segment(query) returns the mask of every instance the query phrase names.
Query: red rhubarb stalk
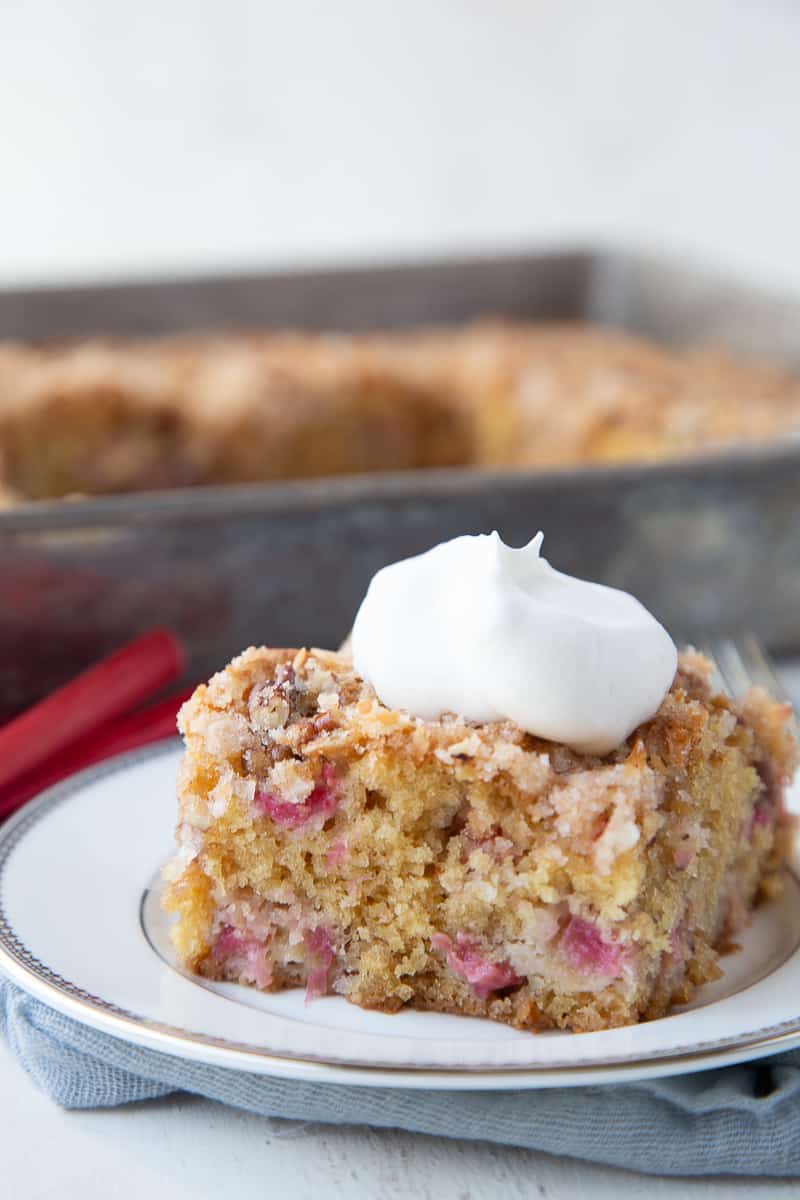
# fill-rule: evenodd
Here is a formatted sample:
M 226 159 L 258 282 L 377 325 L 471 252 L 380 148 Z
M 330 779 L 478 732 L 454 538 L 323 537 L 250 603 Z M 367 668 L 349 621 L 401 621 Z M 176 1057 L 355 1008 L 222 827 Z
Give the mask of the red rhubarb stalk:
M 190 690 L 179 693 L 130 716 L 95 731 L 6 787 L 0 789 L 0 820 L 6 818 L 32 798 L 69 775 L 117 754 L 144 746 L 175 734 L 177 712 L 180 706 L 191 694 Z
M 183 672 L 184 658 L 180 642 L 166 630 L 155 630 L 135 640 L 87 670 L 0 729 L 0 790 L 41 765 L 67 747 L 130 711 Z

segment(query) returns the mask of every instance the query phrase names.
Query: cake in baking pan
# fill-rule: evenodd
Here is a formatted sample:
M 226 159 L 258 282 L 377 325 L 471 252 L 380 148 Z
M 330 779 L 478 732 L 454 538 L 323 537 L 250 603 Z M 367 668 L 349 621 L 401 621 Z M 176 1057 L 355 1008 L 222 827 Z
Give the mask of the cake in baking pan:
M 221 483 L 261 481 L 446 466 L 532 468 L 665 459 L 723 445 L 777 439 L 800 429 L 800 382 L 789 373 L 711 352 L 676 352 L 628 334 L 592 326 L 481 321 L 460 327 L 408 334 L 356 336 L 286 333 L 95 341 L 47 346 L 0 343 L 0 487 L 7 496 L 34 499 Z

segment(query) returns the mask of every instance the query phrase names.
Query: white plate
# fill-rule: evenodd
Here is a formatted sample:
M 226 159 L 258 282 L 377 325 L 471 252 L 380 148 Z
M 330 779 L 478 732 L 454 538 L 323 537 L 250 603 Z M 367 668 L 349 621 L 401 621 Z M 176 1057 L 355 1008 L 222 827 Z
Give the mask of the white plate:
M 175 809 L 174 784 L 179 744 L 172 739 L 146 751 L 130 754 L 66 780 L 26 808 L 0 832 L 0 969 L 47 1004 L 83 1022 L 127 1040 L 176 1055 L 228 1067 L 306 1080 L 410 1087 L 483 1088 L 536 1087 L 629 1080 L 718 1066 L 800 1044 L 800 884 L 789 875 L 783 899 L 761 908 L 742 940 L 742 952 L 724 958 L 724 978 L 702 989 L 692 1004 L 664 1019 L 602 1033 L 524 1033 L 484 1020 L 406 1011 L 393 1015 L 364 1011 L 330 996 L 306 1005 L 299 989 L 270 996 L 237 985 L 208 983 L 189 976 L 175 966 L 158 897 L 158 869 L 170 852 Z

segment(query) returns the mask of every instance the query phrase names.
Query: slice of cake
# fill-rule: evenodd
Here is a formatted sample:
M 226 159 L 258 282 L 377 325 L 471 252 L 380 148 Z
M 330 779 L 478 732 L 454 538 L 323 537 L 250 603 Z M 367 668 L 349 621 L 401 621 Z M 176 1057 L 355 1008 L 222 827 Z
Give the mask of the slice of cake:
M 183 964 L 209 978 L 236 981 L 269 990 L 305 985 L 309 998 L 332 992 L 366 1007 L 394 1010 L 404 1006 L 489 1017 L 529 1029 L 595 1030 L 657 1016 L 718 972 L 716 951 L 742 926 L 757 895 L 777 887 L 784 834 L 782 791 L 796 761 L 787 708 L 754 690 L 740 708 L 709 688 L 710 663 L 695 653 L 685 654 L 657 712 L 608 754 L 589 754 L 531 735 L 509 720 L 479 723 L 451 715 L 428 721 L 385 706 L 344 655 L 316 650 L 269 650 L 249 649 L 195 693 L 180 714 L 187 749 L 180 772 L 178 853 L 167 869 L 166 907 L 177 915 L 173 940 Z

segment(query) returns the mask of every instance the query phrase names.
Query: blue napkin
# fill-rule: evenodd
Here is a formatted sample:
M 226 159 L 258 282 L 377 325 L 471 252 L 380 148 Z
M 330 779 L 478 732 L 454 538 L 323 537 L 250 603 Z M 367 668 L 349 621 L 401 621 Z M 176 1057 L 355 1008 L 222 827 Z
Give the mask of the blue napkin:
M 37 1085 L 63 1107 L 79 1109 L 115 1106 L 186 1091 L 266 1116 L 336 1124 L 360 1124 L 520 1146 L 661 1175 L 737 1174 L 783 1176 L 800 1175 L 800 1051 L 713 1071 L 622 1086 L 597 1086 L 536 1091 L 469 1092 L 429 1091 L 302 1083 L 208 1066 L 131 1045 L 60 1015 L 0 977 L 0 1034 Z

